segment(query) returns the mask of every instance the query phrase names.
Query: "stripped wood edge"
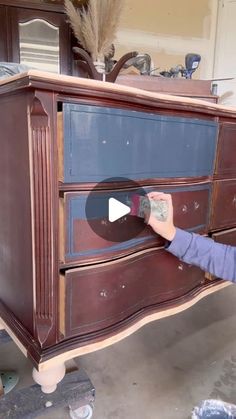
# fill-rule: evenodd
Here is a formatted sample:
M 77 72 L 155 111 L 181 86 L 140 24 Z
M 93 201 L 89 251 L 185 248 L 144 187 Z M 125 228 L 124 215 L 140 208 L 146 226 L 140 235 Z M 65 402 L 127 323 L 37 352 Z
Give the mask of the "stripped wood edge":
M 6 330 L 6 331 L 18 347 L 24 355 L 26 358 L 28 352 L 26 348 L 25 347 L 11 330 L 2 318 L 0 318 L 0 330 Z
M 78 348 L 67 351 L 48 360 L 43 362 L 38 365 L 38 372 L 43 371 L 52 368 L 57 365 L 61 364 L 74 358 L 80 356 L 100 350 L 110 346 L 122 340 L 137 331 L 142 327 L 147 324 L 154 321 L 177 314 L 191 307 L 203 298 L 232 284 L 230 281 L 226 281 L 220 284 L 204 290 L 201 292 L 190 301 L 184 303 L 177 307 L 167 309 L 161 312 L 156 313 L 148 315 L 138 321 L 133 325 L 129 327 L 123 331 L 116 334 L 116 335 L 95 343 L 89 344 L 83 347 Z M 3 320 L 0 318 L 0 322 L 16 344 L 27 358 L 27 352 L 26 348 L 25 348 Z
M 235 113 L 235 107 L 207 102 L 203 100 L 186 97 L 181 97 L 173 95 L 161 93 L 152 92 L 134 87 L 101 81 L 72 76 L 59 74 L 54 74 L 37 70 L 29 70 L 29 71 L 11 76 L 0 81 L 0 87 L 27 77 L 32 80 L 37 80 L 45 82 L 53 82 L 59 83 L 62 85 L 67 85 L 72 87 L 89 88 L 104 92 L 110 92 L 128 94 L 141 98 L 149 98 L 166 101 L 170 103 L 180 103 L 181 98 L 181 104 L 201 105 L 206 109 L 227 111 Z

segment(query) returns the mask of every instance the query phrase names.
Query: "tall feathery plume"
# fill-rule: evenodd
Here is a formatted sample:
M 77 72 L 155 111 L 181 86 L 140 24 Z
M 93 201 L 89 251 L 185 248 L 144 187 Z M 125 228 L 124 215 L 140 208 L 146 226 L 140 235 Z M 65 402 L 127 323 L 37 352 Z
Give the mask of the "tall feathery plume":
M 101 0 L 100 5 L 101 14 L 102 18 L 100 26 L 100 37 L 99 35 L 100 42 L 99 49 L 100 47 L 106 57 L 109 54 L 111 46 L 115 38 L 124 4 L 124 0 Z
M 69 22 L 76 37 L 79 42 L 86 51 L 90 53 L 93 61 L 100 61 L 111 52 L 111 46 L 114 41 L 118 27 L 124 3 L 124 0 L 89 0 L 86 8 L 76 9 L 70 0 L 65 0 L 65 9 L 69 19 Z
M 97 2 L 93 0 L 88 3 L 87 9 L 86 11 L 83 7 L 82 13 L 83 23 L 83 34 L 85 42 L 87 46 L 87 51 L 91 53 L 92 58 L 94 61 L 98 59 L 98 53 L 99 55 L 98 46 L 98 17 Z
M 77 11 L 74 6 L 71 2 L 70 0 L 66 0 L 64 1 L 65 7 L 65 11 L 69 18 L 69 22 L 72 29 L 76 38 L 77 38 L 84 49 L 86 49 L 86 46 L 84 42 L 83 33 L 82 29 L 83 23 L 81 15 Z

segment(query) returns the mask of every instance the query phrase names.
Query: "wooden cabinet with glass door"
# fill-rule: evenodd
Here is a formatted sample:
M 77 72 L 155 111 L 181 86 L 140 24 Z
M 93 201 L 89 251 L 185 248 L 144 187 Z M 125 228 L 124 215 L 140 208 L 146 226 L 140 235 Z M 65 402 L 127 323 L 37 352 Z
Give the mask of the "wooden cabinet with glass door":
M 71 31 L 67 22 L 62 1 L 18 1 L 13 0 L 9 1 L 0 1 L 0 61 L 14 62 L 24 64 L 31 68 L 56 73 L 71 74 L 72 70 L 72 40 Z

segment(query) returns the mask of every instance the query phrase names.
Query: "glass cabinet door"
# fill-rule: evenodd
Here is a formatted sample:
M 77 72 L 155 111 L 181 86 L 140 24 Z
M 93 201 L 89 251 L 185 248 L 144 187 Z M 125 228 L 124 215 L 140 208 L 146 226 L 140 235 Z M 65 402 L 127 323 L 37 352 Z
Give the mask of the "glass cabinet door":
M 44 20 L 36 18 L 37 19 L 30 20 L 26 22 L 19 22 L 19 41 L 20 63 L 36 69 L 58 73 L 60 72 L 60 61 L 59 38 L 59 28 Z
M 71 43 L 71 38 L 69 26 L 66 22 L 66 16 L 62 13 L 20 8 L 12 7 L 11 13 L 12 43 L 12 61 L 27 65 L 30 68 L 57 73 L 67 74 L 71 74 L 71 64 L 72 60 Z

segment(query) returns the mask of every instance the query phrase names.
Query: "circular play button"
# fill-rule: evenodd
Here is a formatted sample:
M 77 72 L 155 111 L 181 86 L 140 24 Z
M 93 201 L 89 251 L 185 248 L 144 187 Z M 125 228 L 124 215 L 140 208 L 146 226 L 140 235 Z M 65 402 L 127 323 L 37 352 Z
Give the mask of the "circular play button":
M 138 236 L 145 229 L 144 216 L 147 212 L 147 217 L 150 213 L 150 205 L 144 189 L 140 187 L 138 183 L 125 178 L 109 178 L 97 184 L 89 194 L 86 203 L 86 218 L 91 228 L 97 235 L 110 242 L 122 242 L 130 240 Z

